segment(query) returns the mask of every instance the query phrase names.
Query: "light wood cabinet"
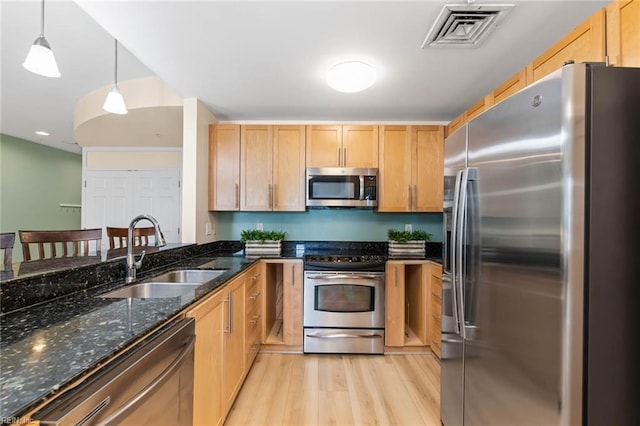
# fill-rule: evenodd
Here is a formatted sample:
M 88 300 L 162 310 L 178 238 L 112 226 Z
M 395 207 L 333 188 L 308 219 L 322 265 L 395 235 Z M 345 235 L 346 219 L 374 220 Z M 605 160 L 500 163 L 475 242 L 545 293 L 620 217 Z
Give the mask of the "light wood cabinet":
M 233 279 L 218 291 L 187 312 L 187 316 L 195 319 L 196 339 L 194 362 L 194 425 L 222 425 L 237 395 L 253 359 L 249 360 L 246 356 L 245 319 L 245 308 L 248 299 L 245 293 L 245 282 L 252 291 L 259 286 L 253 283 L 253 277 L 259 271 L 258 264 Z
M 219 292 L 188 312 L 187 316 L 195 318 L 195 325 L 196 339 L 194 361 L 194 391 L 193 424 L 197 426 L 212 425 L 221 425 L 224 419 L 225 411 L 223 407 L 222 388 L 223 355 L 226 302 L 227 292 Z
M 245 345 L 244 334 L 245 275 L 242 275 L 226 285 L 228 290 L 226 304 L 226 313 L 227 319 L 223 345 L 223 405 L 226 414 L 231 407 L 236 396 L 243 382 L 245 370 L 244 343 Z
M 385 326 L 385 345 L 389 347 L 426 346 L 430 344 L 429 322 L 430 308 L 430 295 L 428 287 L 430 261 L 419 261 L 399 260 L 397 261 L 388 261 L 386 265 L 385 282 L 385 295 L 386 299 L 385 313 L 386 317 Z
M 226 211 L 239 210 L 240 172 L 240 125 L 211 125 L 209 137 L 209 210 Z
M 334 125 L 309 125 L 306 129 L 306 167 L 340 167 L 363 168 L 378 168 L 378 126 L 372 125 L 350 125 L 346 126 Z
M 576 63 L 583 62 L 605 62 L 605 9 L 601 9 L 580 25 L 540 56 L 533 61 L 527 68 L 527 85 L 534 82 L 556 70 L 561 68 L 565 62 L 572 60 Z
M 304 179 L 305 165 L 305 131 L 303 126 L 242 125 L 241 130 L 241 146 L 240 157 L 241 171 L 240 210 L 245 211 L 305 211 Z
M 378 212 L 442 212 L 443 182 L 444 130 L 443 126 L 381 126 L 380 136 L 379 202 Z
M 292 350 L 302 350 L 303 337 L 302 316 L 303 297 L 302 290 L 303 275 L 302 260 L 270 259 L 262 261 L 264 278 L 263 283 L 263 301 L 262 310 L 263 314 L 262 331 L 262 341 L 264 345 L 275 345 L 285 347 Z
M 246 272 L 245 289 L 245 371 L 249 370 L 260 348 L 262 337 L 261 333 L 262 329 L 262 292 L 263 282 L 261 265 L 257 264 Z
M 430 309 L 429 318 L 430 347 L 432 352 L 440 359 L 441 354 L 441 341 L 442 319 L 442 266 L 438 264 L 432 263 L 429 268 Z
M 606 32 L 607 54 L 610 64 L 615 66 L 636 67 L 640 67 L 640 0 L 615 0 L 606 7 Z

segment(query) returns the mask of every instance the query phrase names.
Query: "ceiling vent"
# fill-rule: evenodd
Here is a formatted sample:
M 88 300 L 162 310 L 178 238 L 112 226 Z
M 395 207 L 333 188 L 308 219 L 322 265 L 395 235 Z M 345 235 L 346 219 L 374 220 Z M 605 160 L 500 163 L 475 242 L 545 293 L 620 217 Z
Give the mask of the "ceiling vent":
M 503 19 L 514 6 L 513 4 L 488 5 L 482 5 L 469 3 L 465 5 L 445 5 L 422 45 L 421 48 L 432 47 L 468 47 L 472 48 L 478 46 Z

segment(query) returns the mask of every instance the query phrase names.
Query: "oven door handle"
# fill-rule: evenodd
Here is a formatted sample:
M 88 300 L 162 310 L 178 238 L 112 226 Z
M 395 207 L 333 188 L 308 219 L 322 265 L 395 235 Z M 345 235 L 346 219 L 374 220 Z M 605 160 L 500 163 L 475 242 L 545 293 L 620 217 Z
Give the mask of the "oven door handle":
M 352 280 L 357 279 L 361 280 L 380 279 L 382 278 L 382 275 L 372 275 L 359 274 L 355 275 L 319 275 L 307 276 L 311 279 L 316 280 Z
M 325 333 L 307 334 L 306 337 L 313 338 L 325 339 L 348 338 L 366 338 L 371 339 L 378 338 L 382 338 L 382 335 L 376 334 L 346 333 L 345 332 L 337 333 L 329 332 L 331 333 Z

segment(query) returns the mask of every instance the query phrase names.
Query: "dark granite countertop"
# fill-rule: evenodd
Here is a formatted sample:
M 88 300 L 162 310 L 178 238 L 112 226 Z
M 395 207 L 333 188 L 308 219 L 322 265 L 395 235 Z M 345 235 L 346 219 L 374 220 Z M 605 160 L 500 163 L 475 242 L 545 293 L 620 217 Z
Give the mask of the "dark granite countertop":
M 0 415 L 4 420 L 22 416 L 57 393 L 65 390 L 65 386 L 91 372 L 183 311 L 192 304 L 221 286 L 233 277 L 263 257 L 245 257 L 238 242 L 225 241 L 199 246 L 191 245 L 148 255 L 139 274 L 140 281 L 169 269 L 194 267 L 227 270 L 224 274 L 198 288 L 195 293 L 180 297 L 147 299 L 112 299 L 97 297 L 104 293 L 124 285 L 124 260 L 113 260 L 94 265 L 78 265 L 68 270 L 4 282 L 0 292 L 1 305 L 0 328 Z M 287 241 L 279 258 L 300 258 L 305 254 L 326 253 L 387 254 L 387 247 L 385 242 L 362 243 L 358 242 L 303 242 Z M 420 260 L 439 261 L 441 246 L 436 242 Z M 304 250 L 296 250 L 303 244 Z
M 193 293 L 180 297 L 145 299 L 131 299 L 131 304 L 125 299 L 111 299 L 96 297 L 105 292 L 124 285 L 123 281 L 116 282 L 77 292 L 3 315 L 1 319 L 0 330 L 0 415 L 4 419 L 18 417 L 28 412 L 30 408 L 55 394 L 67 384 L 95 369 L 118 353 L 220 286 L 256 261 L 239 256 L 193 258 L 180 263 L 171 265 L 171 269 L 178 267 L 197 267 L 204 264 L 210 269 L 228 269 L 224 274 L 200 287 Z

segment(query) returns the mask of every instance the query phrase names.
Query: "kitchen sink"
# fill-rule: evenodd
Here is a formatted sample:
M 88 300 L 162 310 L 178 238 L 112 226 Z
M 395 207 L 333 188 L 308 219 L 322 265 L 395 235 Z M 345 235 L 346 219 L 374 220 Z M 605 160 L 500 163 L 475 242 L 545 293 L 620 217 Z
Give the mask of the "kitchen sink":
M 134 284 L 100 295 L 101 298 L 166 298 L 183 296 L 195 291 L 195 289 L 201 285 L 201 283 L 178 283 L 156 282 L 143 282 L 145 283 Z
M 225 270 L 212 270 L 190 269 L 176 269 L 146 280 L 146 282 L 167 283 L 196 283 L 201 284 L 214 279 L 227 271 Z

